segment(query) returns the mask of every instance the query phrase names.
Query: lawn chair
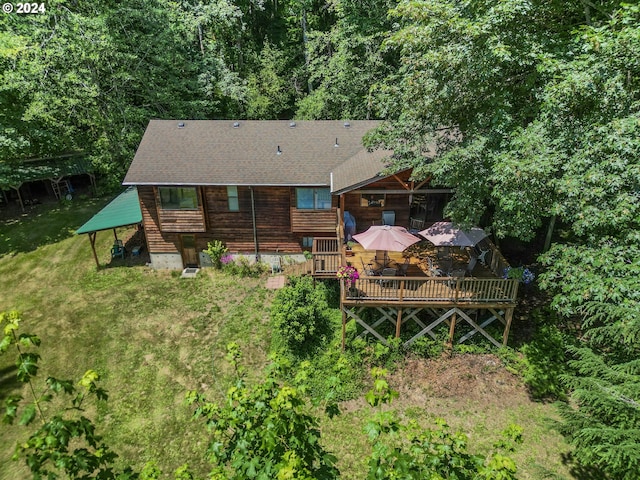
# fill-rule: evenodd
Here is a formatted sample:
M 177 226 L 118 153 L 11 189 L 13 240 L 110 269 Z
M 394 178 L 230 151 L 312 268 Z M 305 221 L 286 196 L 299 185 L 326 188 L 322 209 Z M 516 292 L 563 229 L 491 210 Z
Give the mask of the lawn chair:
M 281 257 L 279 256 L 274 256 L 271 263 L 272 270 L 272 274 L 281 273 L 282 271 Z
M 116 242 L 111 249 L 111 255 L 112 259 L 120 257 L 118 258 L 124 259 L 125 257 L 125 249 L 123 245 L 122 246 L 122 241 L 116 241 Z

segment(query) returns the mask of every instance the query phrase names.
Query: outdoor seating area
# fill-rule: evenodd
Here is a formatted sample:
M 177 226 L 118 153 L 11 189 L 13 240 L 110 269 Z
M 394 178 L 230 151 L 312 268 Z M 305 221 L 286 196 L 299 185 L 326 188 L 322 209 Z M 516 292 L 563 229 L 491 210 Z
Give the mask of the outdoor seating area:
M 355 321 L 360 331 L 359 336 L 370 335 L 387 344 L 387 339 L 381 332 L 389 322 L 394 325 L 396 339 L 404 335 L 406 346 L 425 334 L 434 337 L 435 329 L 447 329 L 449 341 L 464 342 L 478 334 L 496 346 L 506 345 L 517 297 L 518 283 L 516 279 L 505 279 L 502 274 L 509 265 L 481 228 L 463 230 L 456 228 L 449 222 L 438 222 L 419 232 L 409 232 L 405 227 L 389 225 L 373 225 L 363 232 L 352 235 L 354 244 L 350 244 L 350 255 L 346 256 L 345 247 L 336 239 L 314 239 L 314 260 L 316 267 L 312 273 L 319 277 L 335 277 L 339 269 L 352 267 L 358 274 L 348 277 L 341 275 L 341 306 L 343 313 L 343 344 L 344 348 L 346 322 L 350 319 Z M 409 339 L 404 325 L 419 326 Z

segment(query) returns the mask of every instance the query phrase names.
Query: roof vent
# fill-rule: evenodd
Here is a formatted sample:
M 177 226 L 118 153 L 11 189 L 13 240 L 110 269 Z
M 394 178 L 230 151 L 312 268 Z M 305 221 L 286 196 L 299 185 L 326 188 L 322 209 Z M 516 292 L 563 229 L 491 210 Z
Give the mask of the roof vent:
M 179 122 L 177 126 L 179 127 L 177 128 L 183 128 L 185 127 L 185 123 L 183 122 Z
M 279 145 L 277 146 L 277 150 L 276 154 L 279 155 L 283 154 L 282 153 L 282 150 L 281 150 Z
M 336 136 L 334 147 L 337 147 L 335 148 L 339 147 L 338 139 Z
M 240 124 L 239 122 L 234 122 L 233 124 L 233 128 L 239 128 Z
M 345 121 L 343 125 L 345 128 L 349 128 L 351 126 L 349 122 L 347 121 Z
M 292 128 L 296 127 L 296 123 L 295 121 L 291 121 L 289 124 L 289 127 Z

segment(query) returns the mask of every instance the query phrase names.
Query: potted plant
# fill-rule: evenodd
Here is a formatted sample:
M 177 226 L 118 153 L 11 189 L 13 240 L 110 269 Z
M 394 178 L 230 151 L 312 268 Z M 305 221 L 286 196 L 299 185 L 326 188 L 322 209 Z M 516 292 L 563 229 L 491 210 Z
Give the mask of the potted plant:
M 356 268 L 347 264 L 346 266 L 340 266 L 337 271 L 336 278 L 344 280 L 345 286 L 351 295 L 354 295 L 358 292 L 354 285 L 355 281 L 359 278 L 359 274 Z
M 352 250 L 352 249 L 355 244 L 356 243 L 352 241 L 348 241 L 346 244 L 346 256 L 353 256 L 354 254 Z

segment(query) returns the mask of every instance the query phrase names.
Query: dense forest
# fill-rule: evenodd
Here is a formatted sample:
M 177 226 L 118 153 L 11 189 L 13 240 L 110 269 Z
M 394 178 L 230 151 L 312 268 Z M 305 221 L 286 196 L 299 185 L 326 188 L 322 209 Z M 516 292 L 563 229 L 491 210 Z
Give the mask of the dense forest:
M 368 146 L 394 149 L 394 166 L 414 166 L 414 175 L 457 189 L 446 214 L 462 224 L 485 224 L 497 237 L 528 241 L 547 232 L 549 242 L 540 258 L 539 285 L 550 297 L 546 329 L 569 323 L 577 325 L 574 336 L 563 337 L 560 383 L 571 400 L 563 405 L 564 428 L 579 461 L 614 478 L 635 479 L 640 469 L 640 122 L 640 6 L 604 0 L 424 0 L 418 1 L 278 0 L 145 0 L 89 2 L 77 0 L 48 0 L 45 12 L 27 15 L 14 12 L 0 16 L 0 162 L 7 165 L 74 152 L 85 152 L 107 183 L 119 184 L 150 118 L 231 119 L 383 119 L 382 126 L 367 137 Z M 427 160 L 426 152 L 435 138 L 439 144 L 436 158 Z

